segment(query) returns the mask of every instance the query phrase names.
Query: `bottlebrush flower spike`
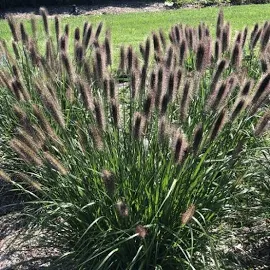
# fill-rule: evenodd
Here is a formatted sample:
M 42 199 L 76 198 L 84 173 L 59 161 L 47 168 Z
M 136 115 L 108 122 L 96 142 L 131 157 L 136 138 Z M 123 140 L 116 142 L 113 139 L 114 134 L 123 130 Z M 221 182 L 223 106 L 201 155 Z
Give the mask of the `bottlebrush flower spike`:
M 268 109 L 261 118 L 257 125 L 256 124 L 255 130 L 254 132 L 255 136 L 262 136 L 263 134 L 267 129 L 268 128 L 269 130 L 270 124 L 270 110 Z
M 127 217 L 129 214 L 129 210 L 127 204 L 120 200 L 119 200 L 116 205 L 116 208 L 120 216 L 125 217 Z
M 102 177 L 106 190 L 111 197 L 114 193 L 115 189 L 115 177 L 113 173 L 108 170 L 103 170 L 102 173 Z
M 135 230 L 139 237 L 143 239 L 146 237 L 147 233 L 147 229 L 142 225 L 137 225 L 136 228 L 136 230 Z
M 46 8 L 40 8 L 40 15 L 42 16 L 43 24 L 45 32 L 47 35 L 48 37 L 49 35 L 49 29 L 48 16 L 48 12 Z
M 203 136 L 203 127 L 202 123 L 199 123 L 196 127 L 194 131 L 193 147 L 192 148 L 195 154 L 196 154 L 200 146 Z
M 194 215 L 196 210 L 196 208 L 194 204 L 191 204 L 188 208 L 182 215 L 181 219 L 182 225 L 185 225 L 189 223 Z
M 217 118 L 215 122 L 212 130 L 210 136 L 210 141 L 212 142 L 217 136 L 223 127 L 225 123 L 226 119 L 226 110 L 224 109 L 222 109 Z

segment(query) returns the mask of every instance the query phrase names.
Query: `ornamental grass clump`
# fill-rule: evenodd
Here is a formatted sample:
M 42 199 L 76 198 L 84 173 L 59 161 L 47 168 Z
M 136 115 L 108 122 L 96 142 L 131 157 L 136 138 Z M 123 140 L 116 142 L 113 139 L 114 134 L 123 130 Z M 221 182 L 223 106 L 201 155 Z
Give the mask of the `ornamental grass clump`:
M 245 46 L 246 38 L 237 39 L 234 45 L 230 43 L 230 25 L 224 22 L 223 13 L 219 14 L 217 40 L 213 39 L 207 26 L 201 23 L 197 29 L 181 24 L 172 27 L 167 38 L 163 32 L 153 32 L 140 47 L 141 58 L 132 46 L 121 47 L 118 72 L 113 71 L 111 35 L 109 31 L 102 35 L 103 23 L 95 26 L 86 21 L 82 29 L 76 28 L 73 36 L 69 26 L 63 27 L 59 18 L 55 17 L 54 26 L 46 11 L 41 8 L 46 48 L 44 55 L 40 50 L 34 35 L 27 33 L 23 27 L 23 36 L 17 34 L 18 24 L 10 17 L 9 23 L 13 36 L 13 54 L 3 43 L 1 49 L 8 57 L 8 68 L 0 72 L 1 85 L 9 99 L 9 107 L 4 109 L 12 120 L 4 148 L 11 163 L 6 162 L 0 172 L 0 178 L 13 183 L 28 194 L 26 203 L 30 225 L 44 230 L 61 250 L 63 255 L 55 262 L 63 265 L 72 261 L 75 269 L 201 269 L 213 260 L 217 268 L 219 263 L 215 255 L 211 232 L 216 226 L 225 204 L 230 204 L 239 180 L 246 176 L 245 160 L 249 158 L 250 150 L 260 146 L 269 127 L 269 74 L 253 72 L 248 66 L 256 64 L 257 54 L 266 54 L 270 45 L 264 38 L 269 34 L 266 28 L 257 52 L 252 38 L 252 46 Z M 221 44 L 217 54 L 214 48 L 214 44 Z M 127 82 L 121 83 L 121 75 L 126 76 Z M 240 141 L 242 148 L 235 155 Z M 72 53 L 67 49 L 73 45 Z M 24 180 L 27 185 L 21 185 Z

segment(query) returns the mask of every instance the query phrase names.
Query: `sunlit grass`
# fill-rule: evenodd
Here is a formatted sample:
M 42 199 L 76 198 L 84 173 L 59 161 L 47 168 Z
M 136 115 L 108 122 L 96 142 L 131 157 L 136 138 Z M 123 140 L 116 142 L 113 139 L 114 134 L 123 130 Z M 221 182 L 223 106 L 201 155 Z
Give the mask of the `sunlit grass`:
M 76 26 L 81 26 L 86 20 L 96 24 L 97 22 L 102 21 L 112 30 L 112 42 L 115 48 L 117 48 L 122 44 L 128 44 L 137 45 L 151 32 L 160 28 L 164 29 L 166 32 L 174 23 L 180 23 L 194 26 L 203 21 L 209 26 L 213 34 L 215 27 L 216 18 L 219 8 L 217 7 L 207 7 L 209 8 L 193 9 L 187 9 L 171 10 L 159 12 L 153 12 L 129 13 L 113 15 L 112 14 L 100 15 L 78 16 L 66 17 L 62 19 L 62 23 L 68 23 L 73 30 Z M 247 5 L 241 6 L 223 7 L 226 20 L 231 22 L 232 27 L 235 32 L 242 29 L 245 25 L 249 26 L 254 25 L 255 22 L 262 23 L 269 17 L 269 12 L 270 4 L 266 4 L 262 5 Z M 0 19 L 0 38 L 3 39 L 10 40 L 11 38 L 7 23 L 6 21 Z M 40 30 L 41 35 L 43 34 Z

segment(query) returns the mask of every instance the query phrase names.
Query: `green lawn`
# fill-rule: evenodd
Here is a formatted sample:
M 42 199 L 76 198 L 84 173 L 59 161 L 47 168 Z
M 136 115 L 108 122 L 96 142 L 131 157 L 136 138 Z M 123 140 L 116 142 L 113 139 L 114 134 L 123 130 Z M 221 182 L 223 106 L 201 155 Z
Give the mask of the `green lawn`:
M 219 8 L 215 7 L 208 7 L 210 8 L 192 9 L 183 9 L 168 11 L 148 13 L 135 13 L 112 15 L 83 16 L 71 17 L 66 17 L 62 19 L 62 23 L 69 23 L 72 30 L 77 26 L 82 26 L 85 21 L 87 20 L 94 23 L 101 21 L 105 22 L 106 26 L 112 28 L 114 47 L 118 47 L 122 44 L 132 44 L 137 45 L 152 31 L 161 28 L 168 30 L 170 26 L 176 23 L 182 23 L 196 26 L 199 22 L 203 21 L 214 31 L 216 19 Z M 224 9 L 225 19 L 231 22 L 234 31 L 240 30 L 246 25 L 250 26 L 257 22 L 261 23 L 269 19 L 269 14 L 270 4 L 265 4 L 263 5 L 250 5 L 226 7 Z M 0 38 L 8 40 L 10 39 L 10 35 L 7 23 L 3 20 L 0 20 Z

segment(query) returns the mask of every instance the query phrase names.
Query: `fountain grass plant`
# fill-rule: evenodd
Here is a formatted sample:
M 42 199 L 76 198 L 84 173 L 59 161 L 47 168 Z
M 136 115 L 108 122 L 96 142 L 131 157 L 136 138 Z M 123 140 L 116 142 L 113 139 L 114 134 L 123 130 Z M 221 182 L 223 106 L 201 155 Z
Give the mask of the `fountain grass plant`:
M 225 205 L 229 204 L 238 191 L 239 183 L 253 174 L 247 174 L 247 165 L 255 150 L 265 143 L 265 136 L 269 123 L 269 102 L 270 82 L 268 53 L 270 25 L 255 26 L 249 38 L 247 28 L 238 34 L 236 40 L 231 43 L 230 24 L 224 22 L 223 13 L 219 12 L 216 40 L 211 36 L 207 25 L 201 24 L 196 28 L 183 25 L 173 25 L 168 36 L 161 31 L 152 33 L 140 46 L 141 55 L 137 55 L 132 46 L 122 47 L 118 71 L 112 70 L 112 58 L 111 32 L 106 30 L 101 41 L 102 23 L 95 26 L 87 21 L 82 28 L 76 28 L 74 38 L 70 36 L 69 25 L 62 27 L 59 18 L 55 16 L 55 31 L 52 32 L 45 9 L 41 9 L 46 37 L 46 51 L 44 55 L 39 51 L 36 38 L 35 21 L 32 19 L 32 35 L 26 32 L 22 22 L 18 26 L 11 16 L 8 20 L 13 35 L 12 52 L 8 51 L 6 44 L 2 41 L 2 50 L 6 56 L 8 68 L 0 71 L 0 81 L 8 100 L 3 112 L 10 117 L 9 136 L 5 140 L 4 150 L 9 161 L 1 165 L 0 177 L 26 193 L 26 214 L 29 218 L 29 228 L 42 229 L 51 245 L 59 247 L 63 255 L 56 261 L 62 266 L 82 269 L 201 269 L 212 263 L 218 269 L 220 263 L 215 253 L 215 240 L 212 233 L 217 227 Z M 73 52 L 67 50 L 72 44 Z

